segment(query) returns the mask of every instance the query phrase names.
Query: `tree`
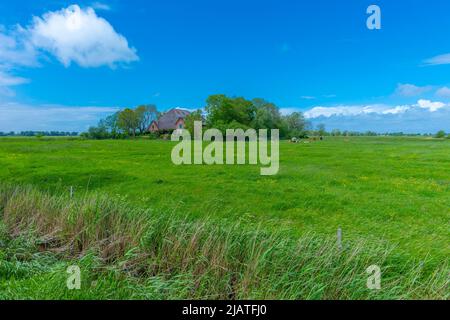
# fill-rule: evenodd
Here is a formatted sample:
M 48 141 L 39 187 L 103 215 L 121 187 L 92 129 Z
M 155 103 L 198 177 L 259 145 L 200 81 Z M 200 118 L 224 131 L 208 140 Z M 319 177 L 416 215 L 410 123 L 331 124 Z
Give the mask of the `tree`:
M 368 130 L 370 131 L 366 131 L 363 135 L 368 136 L 377 136 L 378 134 L 376 132 L 372 131 Z
M 117 138 L 120 133 L 120 129 L 118 121 L 119 116 L 120 112 L 117 112 L 99 121 L 98 126 L 98 127 L 103 128 L 104 128 L 105 131 L 109 133 L 112 138 Z
M 101 140 L 102 139 L 107 139 L 111 136 L 110 135 L 104 126 L 98 126 L 96 127 L 90 127 L 88 131 L 84 136 L 88 138 Z
M 332 136 L 341 136 L 342 134 L 340 130 L 338 129 L 333 129 L 331 133 Z
M 118 123 L 119 127 L 127 133 L 130 134 L 130 133 L 135 137 L 140 124 L 139 118 L 137 112 L 134 110 L 128 108 L 119 113 L 118 118 Z
M 317 134 L 320 136 L 325 136 L 327 133 L 325 127 L 325 125 L 324 124 L 320 124 L 318 125 L 317 126 Z
M 435 138 L 445 138 L 446 136 L 446 135 L 445 131 L 441 130 L 437 132 L 435 136 Z
M 207 123 L 209 127 L 217 127 L 216 123 L 227 124 L 235 122 L 242 124 L 244 126 L 251 126 L 252 123 L 255 117 L 255 113 L 256 109 L 252 102 L 240 97 L 234 98 L 230 98 L 224 95 L 213 95 L 207 98 L 207 103 L 205 110 L 208 115 L 207 118 Z
M 298 138 L 303 138 L 307 136 L 306 131 L 307 123 L 302 113 L 298 112 L 294 112 L 293 114 L 287 115 L 282 118 L 285 126 L 286 127 L 287 135 L 286 133 L 287 138 L 297 137 Z
M 195 121 L 199 121 L 203 122 L 203 115 L 201 110 L 196 110 L 188 115 L 185 119 L 185 129 L 189 131 L 192 137 L 194 134 L 194 123 Z
M 255 109 L 255 117 L 253 121 L 252 127 L 255 129 L 280 129 L 282 126 L 282 122 L 281 115 L 278 108 L 275 104 L 266 101 L 263 99 L 257 98 L 252 100 L 253 105 Z
M 244 129 L 248 128 L 261 129 L 280 129 L 280 137 L 285 137 L 289 138 L 294 137 L 306 137 L 306 131 L 308 124 L 305 120 L 302 113 L 297 112 L 287 116 L 282 116 L 278 107 L 274 104 L 263 99 L 257 98 L 250 101 L 242 97 L 232 98 L 219 94 L 208 97 L 205 109 L 207 116 L 206 123 L 208 127 L 213 127 L 223 131 L 224 129 L 239 128 Z
M 108 130 L 112 133 L 115 133 L 119 131 L 120 129 L 118 123 L 118 119 L 120 112 L 117 112 L 112 115 L 108 116 L 104 121 L 105 121 L 105 125 Z
M 137 107 L 135 111 L 137 115 L 139 123 L 139 130 L 141 134 L 147 131 L 147 130 L 152 122 L 158 118 L 158 113 L 157 109 L 155 105 L 142 105 Z

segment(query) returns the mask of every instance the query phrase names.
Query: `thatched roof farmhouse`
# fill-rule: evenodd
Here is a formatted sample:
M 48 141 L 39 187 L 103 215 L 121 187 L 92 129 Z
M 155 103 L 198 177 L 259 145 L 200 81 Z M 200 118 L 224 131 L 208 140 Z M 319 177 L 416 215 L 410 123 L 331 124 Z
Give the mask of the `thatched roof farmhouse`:
M 148 130 L 151 132 L 170 131 L 177 129 L 185 129 L 185 119 L 190 113 L 189 111 L 180 109 L 172 109 L 169 111 L 164 113 L 160 116 L 158 120 L 152 122 L 150 125 Z

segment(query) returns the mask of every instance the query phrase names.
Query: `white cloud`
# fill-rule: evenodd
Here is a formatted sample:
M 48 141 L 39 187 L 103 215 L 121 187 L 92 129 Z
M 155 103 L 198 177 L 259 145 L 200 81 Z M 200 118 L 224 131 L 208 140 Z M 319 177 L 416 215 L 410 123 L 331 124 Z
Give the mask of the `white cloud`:
M 433 88 L 430 86 L 425 86 L 421 87 L 411 84 L 398 84 L 396 91 L 396 94 L 400 96 L 409 97 L 419 96 L 420 95 L 430 91 Z
M 31 24 L 25 28 L 18 25 L 9 30 L 0 24 L 0 96 L 14 96 L 14 92 L 10 87 L 30 82 L 29 80 L 14 75 L 18 69 L 25 67 L 38 67 L 41 54 L 49 53 L 54 56 L 66 66 L 75 63 L 83 67 L 98 67 L 106 65 L 114 68 L 117 64 L 133 62 L 139 59 L 134 48 L 130 48 L 126 38 L 116 32 L 109 22 L 102 18 L 98 17 L 93 8 L 81 9 L 77 4 L 59 11 L 46 13 L 41 17 L 34 17 Z M 107 5 L 100 3 L 94 3 L 97 8 L 105 10 Z
M 411 106 L 396 106 L 396 107 L 385 110 L 380 113 L 387 115 L 385 114 L 399 114 L 404 113 L 411 109 Z
M 317 106 L 308 111 L 305 112 L 305 117 L 307 118 L 328 117 L 335 115 L 353 115 L 361 113 L 362 107 L 356 106 L 347 106 L 329 107 L 325 107 Z
M 314 96 L 302 96 L 301 99 L 308 100 L 313 100 L 317 98 Z
M 96 10 L 99 10 L 108 11 L 112 10 L 111 6 L 105 3 L 99 2 L 93 2 L 91 5 L 92 8 Z
M 24 78 L 18 77 L 12 75 L 7 73 L 0 70 L 0 87 L 6 87 L 15 86 L 29 82 L 29 80 Z
M 26 66 L 28 67 L 37 65 L 36 52 L 33 46 L 28 42 L 24 36 L 24 30 L 20 27 L 7 34 L 6 29 L 2 32 L 0 29 L 0 65 L 3 69 L 16 67 L 17 66 Z
M 441 88 L 436 91 L 436 95 L 437 95 L 441 97 L 450 97 L 450 88 L 446 87 L 443 87 Z
M 352 106 L 337 106 L 331 107 L 317 106 L 303 113 L 307 119 L 313 119 L 322 117 L 327 118 L 338 116 L 354 116 L 374 114 L 379 115 L 392 115 L 401 114 L 418 109 L 424 109 L 430 112 L 435 112 L 443 108 L 447 108 L 450 109 L 450 104 L 446 104 L 442 102 L 433 102 L 429 100 L 420 99 L 417 104 L 393 106 L 380 104 L 361 106 L 356 105 Z M 285 115 L 299 110 L 294 108 L 290 108 L 288 109 L 283 109 Z
M 374 113 L 381 114 L 394 113 L 398 113 L 403 111 L 405 107 L 401 106 L 397 107 L 392 107 L 384 105 L 378 104 L 373 105 L 361 106 L 342 106 L 328 107 L 318 106 L 311 109 L 305 112 L 304 114 L 306 118 L 330 117 L 335 116 L 354 116 L 358 115 Z
M 12 74 L 8 71 L 2 71 L 0 67 L 0 97 L 12 97 L 16 95 L 15 91 L 10 87 L 12 87 L 31 82 L 28 79 L 16 76 Z
M 35 48 L 49 52 L 67 67 L 73 62 L 83 67 L 98 67 L 106 65 L 112 67 L 119 63 L 130 63 L 139 59 L 134 48 L 130 48 L 127 39 L 123 36 L 117 33 L 108 21 L 98 16 L 92 8 L 81 9 L 78 5 L 73 5 L 65 9 L 54 12 L 49 12 L 40 17 L 34 17 L 32 25 L 27 28 L 31 42 Z
M 15 92 L 10 87 L 28 83 L 30 80 L 20 77 L 14 75 L 14 69 L 21 67 L 25 67 L 37 66 L 36 54 L 34 48 L 22 38 L 23 30 L 19 28 L 9 32 L 3 27 L 0 30 L 0 96 L 14 96 Z
M 328 130 L 337 129 L 363 132 L 369 130 L 379 132 L 393 132 L 422 133 L 434 133 L 441 129 L 448 130 L 450 122 L 450 105 L 442 102 L 421 99 L 415 104 L 393 106 L 385 105 L 373 105 L 361 106 L 355 105 L 328 107 L 318 106 L 304 112 L 305 117 L 310 121 L 313 126 L 321 123 L 325 124 Z M 302 110 L 294 108 L 282 109 L 283 115 Z
M 29 130 L 40 131 L 54 130 L 73 131 L 84 131 L 90 126 L 95 124 L 98 120 L 104 117 L 119 110 L 119 108 L 111 107 L 98 107 L 94 106 L 82 107 L 77 107 L 50 105 L 44 105 L 34 106 L 16 103 L 0 103 L 0 131 L 4 132 L 15 131 L 25 131 Z
M 424 61 L 426 65 L 437 65 L 450 64 L 450 52 L 449 54 L 445 54 L 436 56 L 432 58 L 428 59 Z
M 426 100 L 422 99 L 418 101 L 418 106 L 423 109 L 427 109 L 431 112 L 434 112 L 442 108 L 448 106 L 444 103 L 440 102 L 433 102 L 429 100 Z

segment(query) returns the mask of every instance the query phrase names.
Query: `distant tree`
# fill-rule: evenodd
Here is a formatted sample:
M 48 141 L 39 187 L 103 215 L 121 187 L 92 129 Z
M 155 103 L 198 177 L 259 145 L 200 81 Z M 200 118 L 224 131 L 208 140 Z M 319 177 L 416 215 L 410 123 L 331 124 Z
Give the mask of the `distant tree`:
M 192 136 L 193 136 L 194 130 L 194 123 L 195 121 L 199 121 L 203 122 L 203 115 L 201 110 L 196 110 L 188 115 L 185 119 L 185 129 L 189 131 L 191 135 Z
M 224 134 L 225 134 L 227 129 L 242 129 L 245 131 L 250 128 L 252 127 L 248 126 L 236 121 L 232 121 L 228 123 L 222 122 L 223 121 L 218 121 L 213 127 L 219 130 Z
M 139 118 L 137 113 L 133 110 L 128 108 L 119 113 L 118 118 L 118 125 L 120 129 L 129 134 L 132 134 L 133 137 L 135 137 L 140 124 Z
M 441 130 L 437 132 L 435 136 L 435 138 L 445 138 L 446 136 L 446 135 L 445 131 Z
M 302 113 L 298 112 L 294 112 L 289 115 L 283 116 L 282 119 L 284 123 L 284 125 L 287 131 L 287 138 L 297 137 L 298 138 L 303 138 L 307 136 L 307 134 L 306 129 L 308 124 L 307 123 Z
M 333 129 L 331 133 L 332 136 L 341 136 L 342 134 L 340 130 L 338 129 Z
M 109 132 L 105 129 L 107 128 L 103 126 L 98 126 L 96 127 L 91 127 L 89 128 L 87 133 L 86 133 L 81 136 L 86 137 L 92 139 L 97 139 L 99 140 L 104 139 L 108 139 L 110 136 Z
M 255 107 L 252 102 L 241 97 L 235 98 L 230 98 L 224 95 L 213 95 L 207 98 L 207 103 L 205 110 L 208 115 L 207 118 L 207 123 L 209 127 L 217 127 L 217 123 L 227 124 L 232 122 L 236 122 L 246 126 L 250 126 L 255 118 Z
M 371 131 L 367 131 L 363 134 L 366 136 L 376 136 L 379 135 L 375 132 Z
M 90 127 L 88 131 L 82 134 L 82 137 L 94 139 L 107 139 L 114 138 L 112 139 L 122 138 L 126 135 L 132 135 L 134 138 L 139 130 L 140 135 L 145 132 L 153 120 L 157 118 L 158 113 L 155 106 L 151 105 L 142 105 L 133 110 L 129 108 L 117 112 L 99 121 L 98 125 L 95 127 Z M 66 133 L 69 135 L 72 133 Z
M 117 112 L 107 117 L 99 122 L 98 127 L 102 127 L 103 128 L 110 134 L 112 138 L 116 138 L 119 134 L 121 129 L 120 129 L 118 121 L 119 116 L 120 112 Z
M 137 115 L 139 123 L 139 130 L 141 134 L 147 131 L 152 121 L 156 120 L 158 117 L 158 113 L 157 109 L 155 105 L 141 105 L 136 108 L 135 111 Z
M 276 105 L 261 98 L 257 98 L 250 101 L 242 97 L 232 98 L 222 95 L 211 95 L 207 100 L 205 111 L 207 115 L 206 122 L 207 127 L 212 127 L 223 131 L 226 129 L 235 129 L 239 128 L 244 129 L 252 128 L 257 129 L 280 129 L 280 137 L 284 138 L 299 137 L 307 137 L 306 131 L 308 123 L 304 118 L 302 113 L 297 112 L 287 116 L 282 116 L 279 109 Z
M 324 124 L 321 124 L 317 125 L 317 134 L 320 136 L 325 136 L 327 134 L 326 129 Z
M 280 129 L 282 126 L 282 118 L 278 108 L 275 104 L 266 101 L 260 98 L 257 98 L 252 100 L 253 105 L 255 110 L 255 116 L 252 125 L 253 129 Z
M 43 137 L 45 136 L 50 137 L 55 136 L 59 137 L 68 136 L 76 136 L 79 134 L 76 132 L 54 131 L 22 131 L 17 133 L 13 132 L 5 133 L 0 132 L 0 136 L 12 136 L 33 137 L 39 137 L 37 136 Z

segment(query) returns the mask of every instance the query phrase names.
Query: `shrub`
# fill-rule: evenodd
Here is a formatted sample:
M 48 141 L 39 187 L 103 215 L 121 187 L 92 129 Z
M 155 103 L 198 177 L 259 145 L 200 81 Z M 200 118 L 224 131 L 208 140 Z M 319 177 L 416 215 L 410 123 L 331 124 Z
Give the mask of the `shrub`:
M 445 131 L 441 130 L 437 132 L 435 136 L 435 138 L 445 138 L 446 136 L 446 135 Z

